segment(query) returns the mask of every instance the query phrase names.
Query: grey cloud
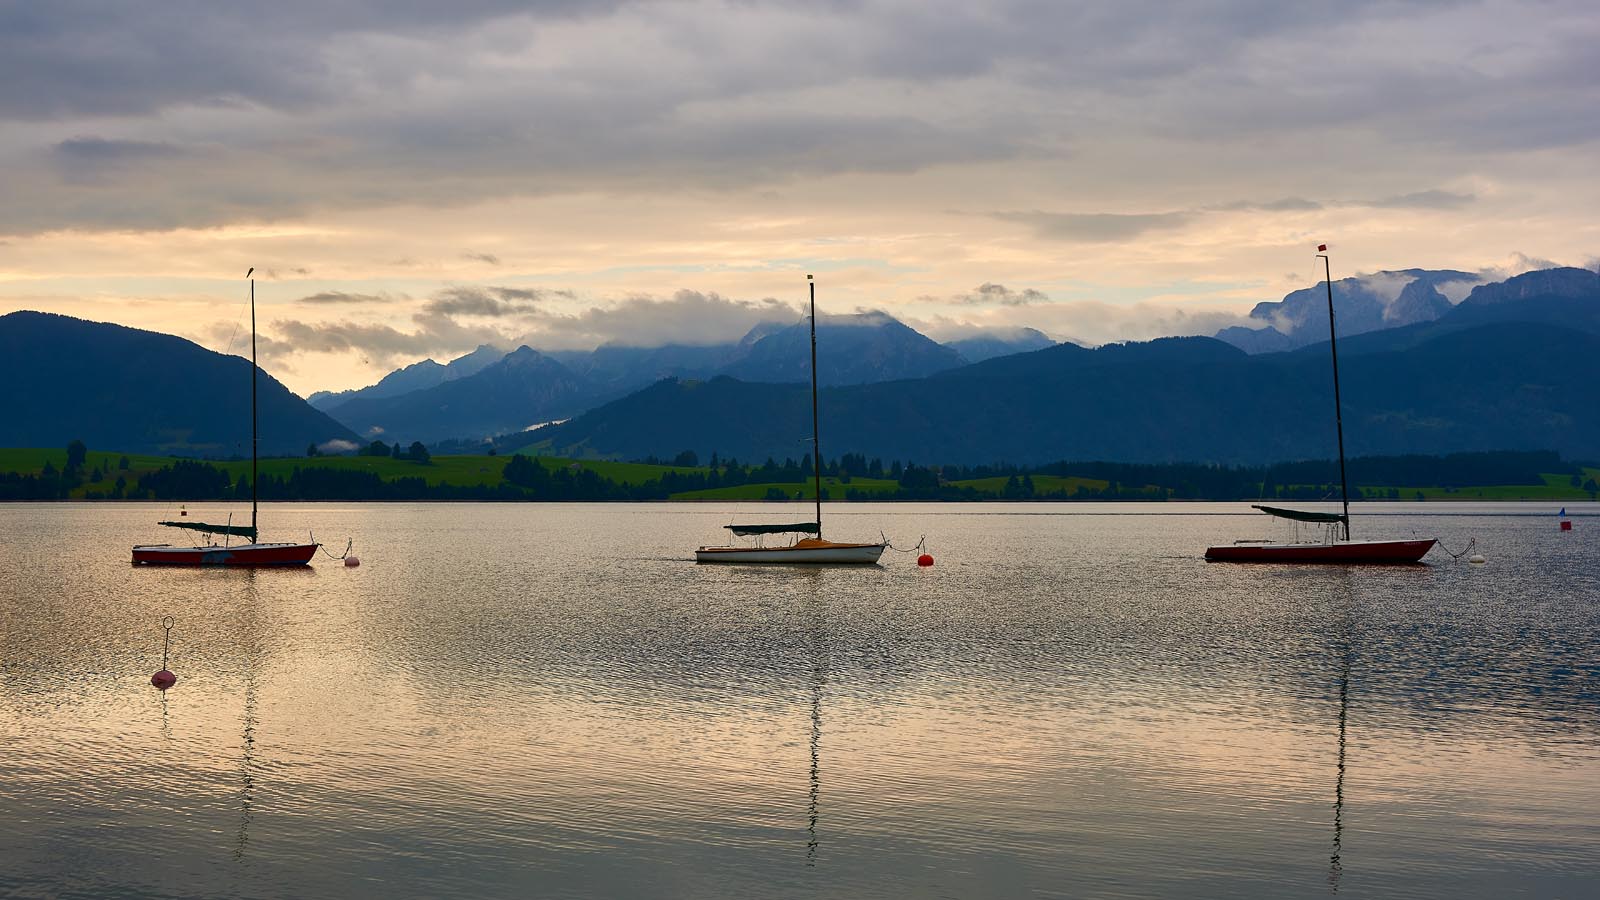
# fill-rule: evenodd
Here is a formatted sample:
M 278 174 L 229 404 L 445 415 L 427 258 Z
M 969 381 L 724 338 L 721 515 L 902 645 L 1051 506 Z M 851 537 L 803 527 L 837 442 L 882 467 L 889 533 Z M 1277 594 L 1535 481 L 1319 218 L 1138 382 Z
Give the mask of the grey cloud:
M 1194 217 L 1194 213 L 1183 211 L 1149 214 L 1089 213 L 1054 213 L 1035 210 L 1024 212 L 997 212 L 990 214 L 995 219 L 1029 226 L 1040 237 L 1046 239 L 1082 242 L 1108 242 L 1124 240 L 1152 231 L 1179 228 L 1189 223 Z
M 499 266 L 501 262 L 500 258 L 494 254 L 484 253 L 467 252 L 462 255 L 464 259 L 483 262 L 490 265 Z
M 348 322 L 310 324 L 296 320 L 277 320 L 272 324 L 277 336 L 274 340 L 295 352 L 330 353 L 357 351 L 385 358 L 401 355 L 424 357 L 438 348 L 438 342 L 429 334 L 401 332 L 389 325 Z
M 936 317 L 924 321 L 908 320 L 915 328 L 947 341 L 977 331 L 1001 332 L 1032 327 L 1058 339 L 1086 345 L 1128 340 L 1144 340 L 1173 335 L 1211 335 L 1224 327 L 1251 323 L 1244 313 L 1205 309 L 1193 310 L 1165 303 L 1143 302 L 1127 305 L 1087 300 L 1083 301 L 1057 301 L 1022 307 L 971 308 L 970 313 Z
M 289 318 L 272 322 L 271 335 L 263 339 L 263 354 L 280 358 L 302 353 L 358 353 L 378 363 L 409 362 L 433 355 L 456 355 L 483 344 L 506 346 L 526 344 L 542 349 L 591 349 L 603 343 L 649 347 L 672 343 L 698 345 L 735 341 L 762 321 L 794 321 L 800 314 L 795 307 L 772 298 L 755 301 L 728 299 L 717 294 L 683 290 L 668 298 L 634 296 L 572 312 L 559 312 L 546 307 L 550 298 L 572 299 L 569 291 L 496 287 L 462 287 L 439 293 L 411 316 L 412 331 L 403 331 L 385 323 L 343 321 L 315 324 Z M 484 324 L 465 324 L 460 318 L 492 318 L 500 321 Z
M 496 318 L 533 313 L 537 308 L 539 303 L 549 296 L 571 296 L 566 292 L 553 292 L 536 289 L 524 289 L 500 287 L 465 287 L 445 290 L 424 305 L 425 313 L 446 316 L 464 315 Z
M 1206 210 L 1225 211 L 1266 211 L 1279 212 L 1314 211 L 1324 209 L 1323 203 L 1301 198 L 1288 197 L 1266 202 L 1239 201 L 1207 207 Z
M 320 305 L 373 304 L 390 302 L 393 298 L 387 295 L 350 293 L 335 291 L 327 291 L 300 298 L 298 302 L 307 304 Z
M 1048 296 L 1034 288 L 1026 288 L 1021 291 L 1014 291 L 1000 284 L 985 282 L 968 293 L 955 297 L 954 302 L 965 305 L 982 305 L 1021 306 L 1048 301 Z
M 1441 190 L 1426 190 L 1355 204 L 1377 208 L 1420 209 L 1433 209 L 1442 210 L 1459 208 L 1473 202 L 1476 197 L 1472 194 L 1457 193 Z
M 51 154 L 57 169 L 66 180 L 73 181 L 95 181 L 122 173 L 143 163 L 180 158 L 186 155 L 183 150 L 170 143 L 134 140 L 120 140 L 95 137 L 79 137 L 58 142 L 52 149 Z
M 231 108 L 252 105 L 283 109 L 301 109 L 338 98 L 341 74 L 327 63 L 327 47 L 366 33 L 413 36 L 472 29 L 494 19 L 512 15 L 548 19 L 604 14 L 622 4 L 616 0 L 546 0 L 532 4 L 515 0 L 469 0 L 444 4 L 412 2 L 289 0 L 235 11 L 199 0 L 178 0 L 147 8 L 88 0 L 58 0 L 51 3 L 8 3 L 0 14 L 0 82 L 19 88 L 0 92 L 0 116 L 29 119 L 69 116 L 120 116 L 148 114 L 178 104 Z
M 54 150 L 57 157 L 74 165 L 114 163 L 124 161 L 178 156 L 183 154 L 182 150 L 172 144 L 156 142 L 128 140 L 118 140 L 95 137 L 78 137 L 56 143 Z
M 547 349 L 588 349 L 606 343 L 628 346 L 651 347 L 672 343 L 695 345 L 714 344 L 737 340 L 759 323 L 770 321 L 792 322 L 799 314 L 797 308 L 771 297 L 755 301 L 729 299 L 715 293 L 681 290 L 668 299 L 640 296 L 630 297 L 611 304 L 593 306 L 576 314 L 551 316 L 539 322 L 537 328 L 521 338 L 520 342 Z
M 1176 229 L 1186 226 L 1206 214 L 1220 212 L 1296 212 L 1323 210 L 1325 204 L 1300 198 L 1289 197 L 1267 202 L 1243 201 L 1152 214 L 1091 213 L 1058 213 L 1036 210 L 991 213 L 992 218 L 1030 226 L 1040 238 L 1079 242 L 1110 242 L 1130 239 L 1152 231 Z M 1455 209 L 1470 203 L 1475 199 L 1474 195 L 1431 189 L 1374 200 L 1342 201 L 1332 205 L 1386 209 Z
M 1354 2 L 1344 5 L 1331 37 L 1318 7 L 1257 0 L 1188 4 L 1140 0 L 1111 4 L 1002 0 L 987 4 L 866 0 L 802 8 L 778 2 L 635 4 L 619 0 L 485 1 L 446 4 L 292 1 L 251 9 L 183 0 L 151 7 L 80 2 L 9 4 L 0 20 L 1 120 L 24 125 L 0 136 L 0 234 L 63 228 L 192 227 L 293 216 L 321 208 L 457 205 L 487 198 L 589 190 L 639 191 L 771 186 L 814 174 L 916 171 L 937 165 L 1016 159 L 1062 160 L 1084 145 L 1127 146 L 1171 139 L 1174 153 L 1269 135 L 1284 148 L 1285 171 L 1331 127 L 1373 135 L 1369 157 L 1348 159 L 1350 167 L 1399 167 L 1418 143 L 1465 168 L 1475 151 L 1567 146 L 1600 137 L 1600 117 L 1570 114 L 1594 106 L 1600 74 L 1589 0 L 1558 0 L 1539 6 L 1539 18 L 1578 25 L 1525 32 L 1511 45 L 1498 40 L 1517 3 L 1450 6 L 1450 29 L 1437 28 L 1444 7 L 1424 3 Z M 1102 241 L 1174 225 L 1173 213 L 1113 219 L 1074 217 L 1033 224 L 1057 239 Z M 92 192 L 56 183 L 62 159 L 101 179 Z M 1314 210 L 1313 202 L 1292 198 L 1243 208 Z M 91 125 L 105 148 L 62 146 Z M 1451 199 L 1423 195 L 1385 199 L 1448 209 Z M 133 149 L 171 144 L 186 156 L 140 155 Z M 1190 176 L 1180 162 L 1151 181 Z M 1356 52 L 1321 53 L 1330 38 Z
M 1546 258 L 1529 255 L 1518 251 L 1512 253 L 1502 265 L 1486 267 L 1479 271 L 1480 278 L 1486 282 L 1502 281 L 1527 272 L 1560 267 L 1561 263 Z

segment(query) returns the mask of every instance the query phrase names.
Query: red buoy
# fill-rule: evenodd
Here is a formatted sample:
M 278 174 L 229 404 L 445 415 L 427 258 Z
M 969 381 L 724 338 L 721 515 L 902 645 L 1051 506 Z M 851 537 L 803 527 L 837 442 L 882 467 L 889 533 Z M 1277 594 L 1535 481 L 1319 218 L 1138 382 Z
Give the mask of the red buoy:
M 175 684 L 176 678 L 175 674 L 165 669 L 154 674 L 151 678 L 151 684 L 164 692 Z
M 1570 520 L 1562 520 L 1560 523 L 1560 531 L 1572 531 L 1572 524 Z
M 932 556 L 926 553 L 923 553 L 917 559 L 917 565 L 920 567 L 930 567 L 934 565 L 934 560 Z

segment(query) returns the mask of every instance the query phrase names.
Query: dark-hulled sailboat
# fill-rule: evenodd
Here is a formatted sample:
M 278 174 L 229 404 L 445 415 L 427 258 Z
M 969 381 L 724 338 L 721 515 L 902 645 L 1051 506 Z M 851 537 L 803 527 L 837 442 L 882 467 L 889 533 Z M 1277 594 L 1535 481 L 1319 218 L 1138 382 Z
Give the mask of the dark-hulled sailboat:
M 1325 245 L 1318 245 L 1318 256 L 1324 259 L 1330 323 L 1330 341 L 1343 511 L 1338 513 L 1298 510 L 1260 505 L 1252 507 L 1272 516 L 1298 523 L 1302 523 L 1323 526 L 1323 539 L 1319 541 L 1292 540 L 1288 542 L 1238 541 L 1231 545 L 1209 547 L 1204 554 L 1208 561 L 1298 563 L 1415 564 L 1438 542 L 1435 538 L 1394 541 L 1351 541 L 1350 534 L 1348 487 L 1342 432 L 1342 405 L 1340 399 L 1331 271 Z
M 307 566 L 319 547 L 318 543 L 258 543 L 258 432 L 256 338 L 253 267 L 246 273 L 250 283 L 251 313 L 251 491 L 251 521 L 249 526 L 218 525 L 189 521 L 162 521 L 159 525 L 201 532 L 210 541 L 206 545 L 178 546 L 167 544 L 137 545 L 132 548 L 132 560 L 135 565 L 260 567 L 271 566 Z M 247 538 L 248 543 L 232 544 L 231 537 Z M 214 542 L 217 535 L 224 536 L 224 544 Z
M 812 522 L 784 524 L 738 524 L 725 526 L 734 536 L 755 538 L 754 545 L 701 547 L 696 551 L 696 561 L 712 563 L 845 564 L 876 564 L 887 545 L 887 541 L 858 543 L 828 541 L 822 538 L 821 477 L 822 468 L 818 419 L 818 388 L 816 354 L 816 320 L 815 283 L 809 274 L 807 280 L 810 291 L 811 393 L 813 420 L 813 463 L 815 482 L 816 519 Z M 766 536 L 779 534 L 810 535 L 781 546 L 765 546 L 763 540 Z

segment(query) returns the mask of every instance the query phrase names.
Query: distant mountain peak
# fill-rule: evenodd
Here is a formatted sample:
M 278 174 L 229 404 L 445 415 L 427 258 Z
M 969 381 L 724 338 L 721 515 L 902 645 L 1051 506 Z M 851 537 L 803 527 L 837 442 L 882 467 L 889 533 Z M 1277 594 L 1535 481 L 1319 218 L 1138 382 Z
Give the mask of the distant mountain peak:
M 761 339 L 791 326 L 793 323 L 774 321 L 769 320 L 760 322 L 751 328 L 738 342 L 739 347 L 748 347 L 753 345 Z
M 1532 271 L 1515 276 L 1502 282 L 1480 285 L 1474 289 L 1463 302 L 1474 304 L 1499 303 L 1538 297 L 1554 297 L 1577 298 L 1600 295 L 1600 273 L 1576 267 L 1559 267 L 1550 269 Z
M 1335 280 L 1331 287 L 1342 336 L 1436 320 L 1453 307 L 1445 290 L 1458 295 L 1464 284 L 1481 282 L 1481 275 L 1455 270 L 1400 269 L 1379 271 Z M 1288 350 L 1325 340 L 1328 332 L 1327 285 L 1320 281 L 1316 285 L 1291 292 L 1278 301 L 1261 301 L 1248 314 L 1254 326 L 1233 326 L 1217 332 L 1217 338 L 1252 353 Z
M 957 351 L 967 362 L 976 363 L 998 357 L 1042 349 L 1056 344 L 1049 336 L 1034 328 L 1024 326 L 1020 327 L 986 329 L 972 333 L 960 338 L 947 341 L 943 345 Z

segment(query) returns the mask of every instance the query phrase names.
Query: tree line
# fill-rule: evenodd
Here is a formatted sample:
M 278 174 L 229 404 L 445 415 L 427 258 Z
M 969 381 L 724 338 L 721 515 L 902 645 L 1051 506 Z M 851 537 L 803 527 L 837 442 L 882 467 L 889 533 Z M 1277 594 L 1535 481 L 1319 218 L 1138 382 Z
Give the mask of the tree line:
M 824 487 L 824 499 L 863 500 L 1236 500 L 1316 500 L 1339 496 L 1338 467 L 1334 461 L 1306 461 L 1257 466 L 1059 462 L 1043 466 L 926 466 L 898 460 L 888 462 L 848 453 L 824 462 L 823 474 L 838 483 Z M 645 458 L 644 463 L 678 467 L 641 482 L 619 482 L 581 464 L 553 469 L 521 453 L 507 458 L 496 484 L 431 484 L 422 476 L 381 476 L 372 472 L 323 466 L 310 459 L 286 475 L 262 474 L 258 494 L 263 500 L 438 500 L 633 501 L 663 500 L 680 493 L 755 484 L 769 486 L 763 498 L 774 501 L 811 498 L 812 459 L 767 460 L 753 465 L 712 454 L 703 467 L 691 450 L 670 459 Z M 199 460 L 176 460 L 157 469 L 134 474 L 125 455 L 113 471 L 108 464 L 89 468 L 84 443 L 73 440 L 59 469 L 48 460 L 39 473 L 0 472 L 0 500 L 65 500 L 83 485 L 100 485 L 117 473 L 111 489 L 88 488 L 85 499 L 215 500 L 249 499 L 249 477 L 234 477 L 226 467 Z M 1578 467 L 1551 451 L 1498 451 L 1460 454 L 1356 457 L 1349 462 L 1353 498 L 1404 499 L 1399 486 L 1456 489 L 1495 485 L 1543 485 L 1545 473 L 1568 475 L 1571 486 L 1597 497 L 1600 487 Z M 360 453 L 431 464 L 427 448 L 416 442 L 408 450 L 374 441 Z M 1078 479 L 1072 487 L 1041 487 L 1038 475 Z M 967 481 L 1004 478 L 998 490 L 979 489 Z M 872 489 L 852 486 L 855 477 L 875 480 Z

